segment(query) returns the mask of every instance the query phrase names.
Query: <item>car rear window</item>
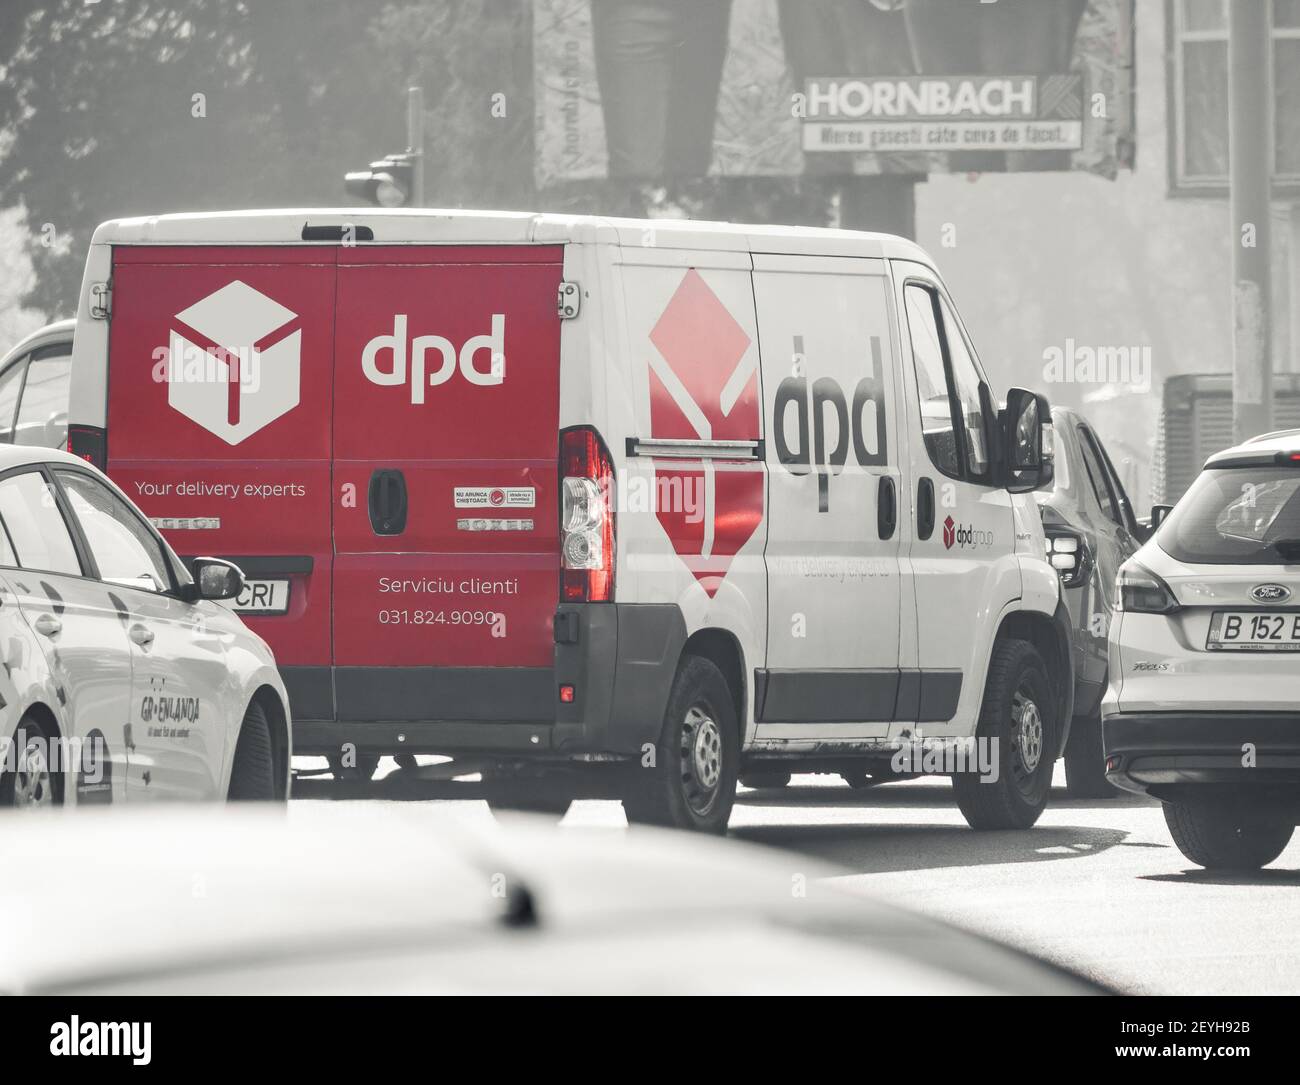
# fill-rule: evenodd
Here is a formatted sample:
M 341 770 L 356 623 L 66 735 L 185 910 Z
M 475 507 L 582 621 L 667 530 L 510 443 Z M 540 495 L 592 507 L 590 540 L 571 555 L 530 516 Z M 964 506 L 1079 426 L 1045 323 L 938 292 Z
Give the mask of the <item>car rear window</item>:
M 1161 548 L 1179 561 L 1208 564 L 1300 564 L 1300 469 L 1288 467 L 1249 467 L 1205 470 L 1161 526 L 1156 537 Z

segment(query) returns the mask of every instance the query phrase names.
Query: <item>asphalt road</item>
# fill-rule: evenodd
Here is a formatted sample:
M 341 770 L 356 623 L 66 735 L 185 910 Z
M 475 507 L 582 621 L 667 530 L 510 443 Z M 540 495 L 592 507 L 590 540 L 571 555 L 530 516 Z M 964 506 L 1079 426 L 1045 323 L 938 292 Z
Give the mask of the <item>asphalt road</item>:
M 792 852 L 792 873 L 801 854 L 842 867 L 844 886 L 899 903 L 1028 950 L 1127 992 L 1183 994 L 1300 994 L 1300 832 L 1275 864 L 1253 875 L 1211 875 L 1193 866 L 1173 847 L 1158 803 L 1127 795 L 1108 801 L 1068 800 L 1058 785 L 1038 826 L 1027 832 L 975 833 L 966 827 L 944 779 L 919 780 L 855 792 L 831 776 L 798 776 L 785 790 L 741 790 L 731 824 L 732 837 Z M 620 830 L 626 823 L 619 803 L 581 802 L 573 805 L 556 831 Z M 425 801 L 431 817 L 492 818 L 485 802 Z M 315 799 L 334 794 L 327 783 L 307 782 L 298 785 L 293 817 L 310 817 Z

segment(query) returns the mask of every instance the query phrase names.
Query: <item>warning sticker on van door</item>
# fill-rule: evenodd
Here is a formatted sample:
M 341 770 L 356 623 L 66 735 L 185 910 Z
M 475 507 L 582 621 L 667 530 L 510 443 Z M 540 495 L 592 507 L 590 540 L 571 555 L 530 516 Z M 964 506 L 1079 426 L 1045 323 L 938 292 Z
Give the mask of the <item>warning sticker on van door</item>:
M 535 504 L 535 487 L 456 487 L 454 491 L 454 502 L 456 508 L 533 508 Z

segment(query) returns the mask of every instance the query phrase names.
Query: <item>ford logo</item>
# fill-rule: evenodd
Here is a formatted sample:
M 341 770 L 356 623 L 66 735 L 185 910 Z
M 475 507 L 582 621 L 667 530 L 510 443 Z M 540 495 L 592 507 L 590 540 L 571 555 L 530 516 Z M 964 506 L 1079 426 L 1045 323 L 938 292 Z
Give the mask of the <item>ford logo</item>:
M 1291 595 L 1291 589 L 1279 584 L 1262 584 L 1253 588 L 1250 592 L 1251 597 L 1255 600 L 1262 603 L 1278 603 L 1286 601 Z

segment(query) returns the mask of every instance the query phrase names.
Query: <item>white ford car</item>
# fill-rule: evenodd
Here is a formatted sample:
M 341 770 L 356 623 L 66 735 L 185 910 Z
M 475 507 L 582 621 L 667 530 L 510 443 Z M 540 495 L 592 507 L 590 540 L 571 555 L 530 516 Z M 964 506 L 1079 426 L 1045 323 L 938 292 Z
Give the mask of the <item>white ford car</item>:
M 1279 857 L 1300 821 L 1300 429 L 1267 435 L 1213 456 L 1186 495 L 1161 521 L 1154 537 L 1120 570 L 1109 647 L 1110 685 L 1102 706 L 1107 776 L 1114 784 L 1161 798 L 1176 845 L 1191 861 L 1210 868 L 1255 869 Z
M 244 586 L 237 566 L 212 559 L 196 559 L 193 577 L 146 518 L 100 472 L 72 455 L 42 448 L 0 447 L 0 762 L 0 806 L 74 805 L 161 799 L 286 799 L 291 745 L 287 697 L 270 649 L 218 600 L 233 599 Z

